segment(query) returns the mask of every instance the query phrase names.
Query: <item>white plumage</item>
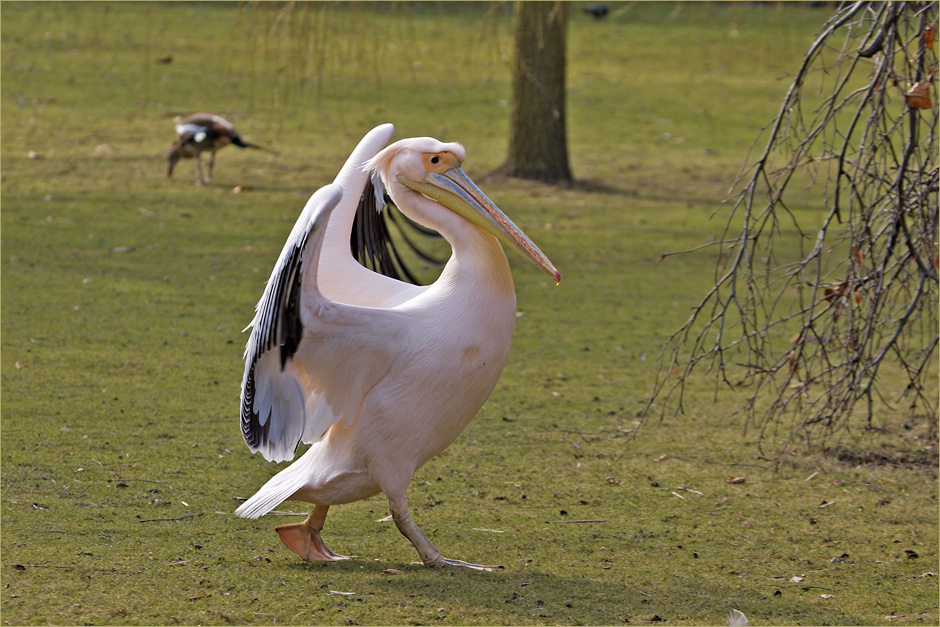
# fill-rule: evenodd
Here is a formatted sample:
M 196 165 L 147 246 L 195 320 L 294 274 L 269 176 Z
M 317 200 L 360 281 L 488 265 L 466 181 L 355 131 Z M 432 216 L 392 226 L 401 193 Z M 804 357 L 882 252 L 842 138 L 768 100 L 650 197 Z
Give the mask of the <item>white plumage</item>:
M 414 471 L 454 441 L 493 391 L 508 356 L 515 320 L 515 296 L 510 267 L 497 237 L 514 247 L 558 281 L 559 273 L 535 245 L 465 176 L 460 167 L 466 153 L 461 145 L 423 137 L 403 140 L 386 147 L 394 128 L 384 124 L 366 135 L 332 183 L 313 194 L 287 239 L 252 321 L 242 391 L 242 431 L 248 446 L 271 460 L 290 460 L 300 441 L 312 446 L 235 511 L 238 516 L 257 519 L 285 500 L 302 500 L 316 505 L 305 522 L 276 528 L 284 544 L 307 561 L 343 559 L 324 546 L 320 533 L 328 507 L 385 493 L 398 528 L 415 546 L 426 565 L 491 569 L 443 558 L 412 521 L 405 493 Z M 363 268 L 350 254 L 349 240 L 353 219 L 370 194 L 382 201 L 385 191 L 410 219 L 440 232 L 451 245 L 453 253 L 438 280 L 427 286 L 410 285 Z

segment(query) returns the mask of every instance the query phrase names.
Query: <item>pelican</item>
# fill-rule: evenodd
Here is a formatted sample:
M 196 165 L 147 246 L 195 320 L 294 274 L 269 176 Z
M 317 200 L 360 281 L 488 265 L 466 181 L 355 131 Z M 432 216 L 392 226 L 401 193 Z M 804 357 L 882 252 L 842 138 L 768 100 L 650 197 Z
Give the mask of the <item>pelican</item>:
M 308 562 L 348 559 L 329 550 L 320 536 L 329 507 L 385 494 L 394 522 L 427 566 L 490 570 L 497 568 L 444 558 L 413 521 L 405 494 L 413 473 L 456 439 L 493 391 L 508 356 L 516 317 L 514 284 L 502 241 L 560 282 L 560 274 L 541 250 L 463 173 L 464 147 L 427 137 L 404 139 L 390 144 L 394 126 L 387 123 L 367 133 L 333 181 L 313 194 L 291 231 L 258 304 L 246 348 L 241 400 L 241 430 L 248 447 L 271 461 L 290 461 L 301 441 L 311 447 L 234 511 L 237 516 L 256 520 L 287 499 L 314 504 L 305 521 L 275 527 L 282 544 Z M 350 234 L 357 212 L 382 210 L 386 194 L 406 217 L 443 235 L 453 250 L 437 281 L 422 287 L 385 276 L 359 265 L 350 252 Z
M 196 113 L 183 119 L 175 118 L 177 138 L 166 153 L 168 161 L 167 177 L 171 177 L 175 166 L 180 158 L 195 158 L 197 166 L 197 185 L 208 184 L 211 180 L 217 151 L 230 144 L 243 148 L 266 149 L 244 141 L 231 123 L 221 116 L 205 113 Z M 208 167 L 208 176 L 204 178 L 201 155 L 202 151 L 209 151 L 211 155 Z

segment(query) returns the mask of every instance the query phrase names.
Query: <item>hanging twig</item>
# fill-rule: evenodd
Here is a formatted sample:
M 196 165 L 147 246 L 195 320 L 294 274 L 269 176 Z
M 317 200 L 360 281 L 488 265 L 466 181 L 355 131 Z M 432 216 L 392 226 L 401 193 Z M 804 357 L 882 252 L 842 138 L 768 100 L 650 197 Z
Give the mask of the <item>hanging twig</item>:
M 715 384 L 747 392 L 742 408 L 746 426 L 759 429 L 761 451 L 772 444 L 778 455 L 795 440 L 819 442 L 862 417 L 870 428 L 878 399 L 884 399 L 882 373 L 905 378 L 900 384 L 913 412 L 935 416 L 938 333 L 938 201 L 936 53 L 930 36 L 939 16 L 936 2 L 857 2 L 843 6 L 823 25 L 798 68 L 777 115 L 768 126 L 764 150 L 734 181 L 728 220 L 720 239 L 688 250 L 718 246 L 719 256 L 714 285 L 697 304 L 685 324 L 669 337 L 661 355 L 659 375 L 645 412 L 661 402 L 661 411 L 683 412 L 685 385 L 697 366 L 715 379 Z M 793 211 L 792 206 L 806 206 L 806 192 L 822 206 L 823 214 Z M 821 88 L 822 101 L 810 109 L 804 106 Z M 788 200 L 799 192 L 799 205 Z M 812 75 L 813 94 L 806 90 Z

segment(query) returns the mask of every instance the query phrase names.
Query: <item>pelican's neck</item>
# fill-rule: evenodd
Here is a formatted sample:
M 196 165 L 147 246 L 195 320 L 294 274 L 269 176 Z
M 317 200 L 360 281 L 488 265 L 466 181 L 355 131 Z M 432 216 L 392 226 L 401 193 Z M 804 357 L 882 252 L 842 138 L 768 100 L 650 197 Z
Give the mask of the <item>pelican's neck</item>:
M 478 290 L 484 290 L 505 298 L 515 299 L 514 285 L 509 264 L 500 242 L 495 237 L 478 226 L 462 219 L 465 226 L 455 234 L 441 233 L 452 245 L 453 254 L 441 275 L 441 281 L 452 281 L 463 287 L 472 286 Z
M 413 220 L 440 233 L 451 245 L 453 253 L 436 283 L 443 287 L 455 287 L 467 294 L 489 293 L 498 298 L 515 300 L 514 284 L 509 264 L 500 242 L 490 233 L 434 201 L 418 195 L 408 194 L 405 200 L 407 204 L 400 203 L 393 197 L 400 209 Z

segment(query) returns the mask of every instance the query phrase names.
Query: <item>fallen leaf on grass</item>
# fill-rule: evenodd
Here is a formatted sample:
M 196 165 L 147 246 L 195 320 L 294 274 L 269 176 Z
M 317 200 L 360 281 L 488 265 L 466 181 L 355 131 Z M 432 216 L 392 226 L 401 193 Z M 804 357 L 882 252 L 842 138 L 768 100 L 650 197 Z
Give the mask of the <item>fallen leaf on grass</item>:
M 654 460 L 654 462 L 662 462 L 668 460 L 668 454 L 663 454 Z
M 404 571 L 403 571 L 399 569 L 390 568 L 384 570 L 382 573 L 395 575 L 404 574 Z
M 792 583 L 799 583 L 804 581 L 804 577 L 802 576 L 793 576 L 789 581 Z
M 727 483 L 734 484 L 741 484 L 745 483 L 746 479 L 746 477 L 741 476 L 743 477 L 728 477 L 726 480 Z
M 910 620 L 922 620 L 926 618 L 936 618 L 936 616 L 928 613 L 920 613 L 922 614 L 902 615 L 887 615 L 883 617 L 884 620 L 889 621 L 901 620 L 905 621 Z
M 824 594 L 826 593 L 820 595 L 820 597 L 824 599 L 828 599 L 833 598 L 834 595 L 830 594 Z

